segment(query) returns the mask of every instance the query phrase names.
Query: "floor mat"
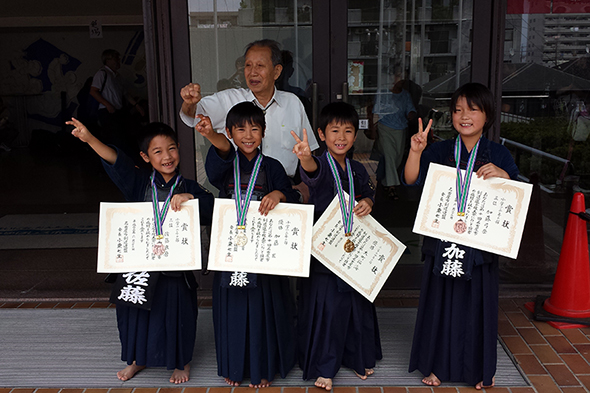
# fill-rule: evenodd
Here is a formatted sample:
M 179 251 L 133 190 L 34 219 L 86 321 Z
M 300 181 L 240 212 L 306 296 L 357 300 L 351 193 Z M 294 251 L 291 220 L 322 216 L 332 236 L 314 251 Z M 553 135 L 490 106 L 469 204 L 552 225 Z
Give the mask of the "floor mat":
M 123 383 L 117 379 L 116 372 L 125 366 L 120 360 L 120 350 L 114 309 L 0 309 L 0 386 L 15 388 L 61 388 L 170 387 L 175 385 L 168 382 L 171 372 L 161 368 L 144 369 L 130 380 Z M 418 372 L 408 373 L 407 369 L 416 312 L 414 308 L 377 308 L 380 327 L 384 359 L 377 363 L 374 375 L 362 382 L 350 369 L 342 368 L 334 380 L 334 386 L 423 386 L 421 382 L 422 375 Z M 211 309 L 199 309 L 197 339 L 191 371 L 191 379 L 181 387 L 207 387 L 228 386 L 217 375 Z M 498 343 L 498 363 L 495 386 L 529 386 L 502 346 Z M 302 381 L 300 369 L 294 368 L 285 379 L 276 378 L 272 386 L 313 386 L 313 381 Z M 444 386 L 464 386 L 446 384 Z

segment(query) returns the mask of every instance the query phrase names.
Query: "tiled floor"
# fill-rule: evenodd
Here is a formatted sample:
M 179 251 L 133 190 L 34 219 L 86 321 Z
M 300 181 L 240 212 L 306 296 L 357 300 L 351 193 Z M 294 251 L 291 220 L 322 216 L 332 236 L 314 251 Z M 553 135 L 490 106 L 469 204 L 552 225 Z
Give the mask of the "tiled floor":
M 531 383 L 531 387 L 503 388 L 493 388 L 493 393 L 582 393 L 590 391 L 590 328 L 566 329 L 558 330 L 545 323 L 532 320 L 532 314 L 523 306 L 530 299 L 520 298 L 501 298 L 500 302 L 499 319 L 499 335 Z M 83 389 L 15 389 L 0 387 L 0 393 L 254 393 L 254 389 L 246 387 L 232 388 L 189 388 Z M 461 393 L 476 392 L 475 388 L 464 388 L 446 387 L 433 388 L 427 387 L 334 387 L 334 393 Z M 0 302 L 0 308 L 100 308 L 113 307 L 107 302 Z M 378 299 L 376 305 L 387 307 L 415 307 L 418 303 L 416 298 L 400 298 L 398 299 Z M 267 393 L 309 393 L 322 391 L 313 387 L 294 388 L 290 387 L 271 387 L 263 390 Z M 210 301 L 205 299 L 201 301 L 201 307 L 210 307 Z

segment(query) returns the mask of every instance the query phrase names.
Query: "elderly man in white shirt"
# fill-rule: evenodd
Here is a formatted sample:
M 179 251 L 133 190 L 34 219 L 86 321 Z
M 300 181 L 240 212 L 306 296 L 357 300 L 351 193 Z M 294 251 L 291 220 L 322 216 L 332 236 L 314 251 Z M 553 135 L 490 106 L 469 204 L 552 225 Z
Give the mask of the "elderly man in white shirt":
M 280 50 L 276 41 L 270 40 L 260 40 L 249 44 L 246 49 L 244 74 L 249 89 L 237 88 L 224 90 L 202 98 L 199 84 L 191 83 L 181 89 L 180 93 L 183 101 L 180 117 L 187 126 L 193 127 L 198 123 L 196 116 L 201 114 L 210 117 L 214 129 L 219 133 L 225 133 L 225 118 L 229 109 L 239 102 L 251 101 L 264 110 L 266 117 L 266 132 L 261 147 L 263 154 L 274 158 L 281 162 L 288 176 L 293 177 L 296 173 L 298 161 L 292 150 L 295 141 L 289 132 L 294 131 L 301 139 L 305 131 L 308 137 L 310 147 L 313 151 L 319 147 L 303 106 L 297 96 L 289 92 L 282 91 L 275 89 L 275 81 L 280 75 L 282 70 Z M 302 195 L 302 201 L 306 202 L 308 197 L 308 190 L 302 183 L 295 187 Z

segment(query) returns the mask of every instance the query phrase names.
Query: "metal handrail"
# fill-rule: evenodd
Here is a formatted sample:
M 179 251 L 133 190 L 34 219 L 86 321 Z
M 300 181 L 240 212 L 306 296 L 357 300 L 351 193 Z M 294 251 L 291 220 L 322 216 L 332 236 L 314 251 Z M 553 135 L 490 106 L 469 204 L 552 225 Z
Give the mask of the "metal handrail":
M 507 144 L 521 149 L 522 150 L 547 158 L 560 162 L 564 163 L 566 165 L 570 165 L 572 161 L 545 152 L 528 146 L 505 138 L 500 137 L 500 141 L 503 146 Z

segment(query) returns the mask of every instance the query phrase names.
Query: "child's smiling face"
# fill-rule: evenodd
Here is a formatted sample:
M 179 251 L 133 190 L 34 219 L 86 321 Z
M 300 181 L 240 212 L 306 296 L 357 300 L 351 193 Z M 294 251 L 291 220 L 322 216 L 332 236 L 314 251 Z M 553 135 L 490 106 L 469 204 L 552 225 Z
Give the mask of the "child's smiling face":
M 341 123 L 333 121 L 326 126 L 324 130 L 319 129 L 319 135 L 322 141 L 324 141 L 328 150 L 335 159 L 342 164 L 343 163 L 347 153 L 352 147 L 356 139 L 356 134 L 354 125 L 347 122 Z
M 166 182 L 170 181 L 175 174 L 180 161 L 179 154 L 178 145 L 170 136 L 158 135 L 153 138 L 150 142 L 147 150 L 147 154 L 143 152 L 139 153 L 146 163 L 150 163 L 153 168 L 161 174 Z
M 487 117 L 484 111 L 475 105 L 470 106 L 466 98 L 464 97 L 459 97 L 452 115 L 453 127 L 459 132 L 463 138 L 478 138 L 481 136 Z
M 230 132 L 226 127 L 227 136 L 234 142 L 237 147 L 248 160 L 252 160 L 257 154 L 257 150 L 261 143 L 264 136 L 264 129 L 259 125 L 246 122 L 242 125 L 234 126 Z

